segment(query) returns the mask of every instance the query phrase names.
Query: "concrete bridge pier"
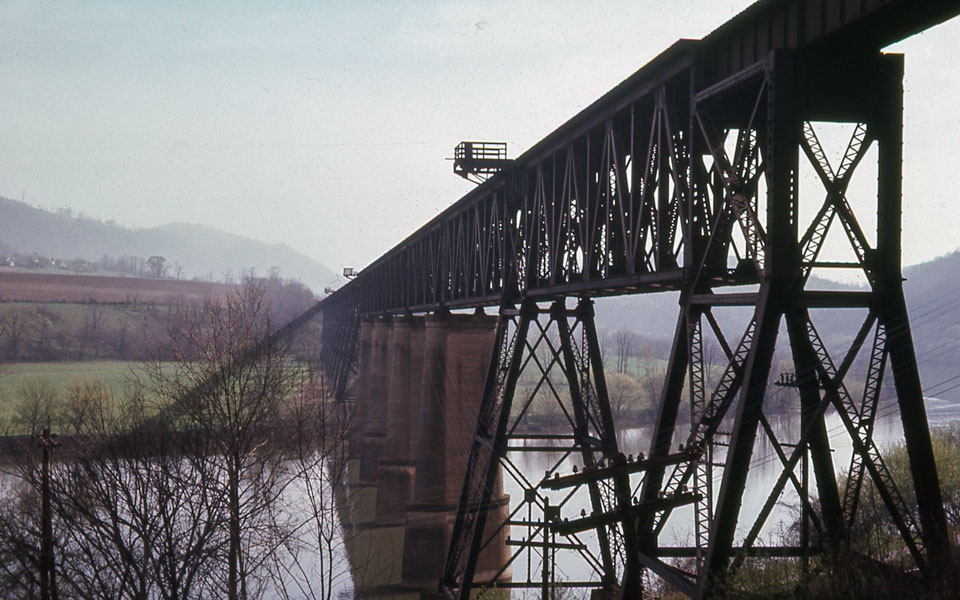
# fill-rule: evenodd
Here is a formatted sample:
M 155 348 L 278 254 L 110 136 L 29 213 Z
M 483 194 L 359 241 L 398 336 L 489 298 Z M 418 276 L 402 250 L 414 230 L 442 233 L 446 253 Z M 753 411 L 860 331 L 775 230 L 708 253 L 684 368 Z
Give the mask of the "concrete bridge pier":
M 483 315 L 461 315 L 438 314 L 425 317 L 425 336 L 421 390 L 420 420 L 413 498 L 408 506 L 403 548 L 403 588 L 429 593 L 436 590 L 450 541 L 471 442 L 473 436 L 488 365 L 493 348 L 497 318 Z M 479 558 L 477 580 L 489 579 L 508 556 L 505 543 L 509 530 L 505 529 Z M 506 518 L 509 498 L 503 494 L 502 483 L 499 479 L 487 530 L 492 531 Z
M 370 400 L 371 365 L 373 332 L 374 319 L 369 317 L 363 317 L 360 325 L 358 339 L 358 356 L 356 392 L 356 398 L 352 416 L 355 423 L 360 424 L 364 423 Z M 362 426 L 357 426 L 352 431 L 349 438 L 348 459 L 356 462 L 355 468 L 351 469 L 351 473 L 358 473 L 361 445 L 361 437 L 364 432 Z M 350 483 L 355 485 L 358 481 L 354 480 Z
M 385 410 L 386 432 L 377 475 L 376 524 L 385 526 L 405 524 L 407 503 L 412 499 L 420 422 L 421 389 L 424 357 L 425 330 L 423 317 L 402 316 L 394 317 L 389 352 L 389 386 Z
M 389 340 L 392 328 L 391 320 L 383 317 L 363 319 L 360 329 L 357 400 L 352 418 L 357 427 L 350 438 L 348 482 L 351 488 L 349 513 L 351 526 L 359 528 L 372 526 L 375 517 L 377 477 L 381 452 L 386 436 L 386 396 L 388 388 L 388 376 Z
M 379 317 L 374 320 L 372 331 L 369 394 L 362 419 L 363 431 L 360 442 L 360 465 L 359 476 L 361 485 L 376 485 L 380 458 L 387 432 L 387 396 L 389 392 L 389 372 L 391 341 L 394 330 L 391 317 Z
M 416 598 L 436 592 L 453 529 L 469 452 L 494 341 L 497 318 L 483 315 L 434 314 L 425 317 L 403 316 L 364 318 L 360 328 L 356 420 L 360 429 L 351 437 L 351 462 L 347 499 L 349 519 L 347 542 L 358 597 Z M 479 558 L 477 581 L 489 580 L 508 557 L 505 541 L 509 532 L 505 529 Z M 499 478 L 488 520 L 488 531 L 494 531 L 507 516 L 508 501 Z

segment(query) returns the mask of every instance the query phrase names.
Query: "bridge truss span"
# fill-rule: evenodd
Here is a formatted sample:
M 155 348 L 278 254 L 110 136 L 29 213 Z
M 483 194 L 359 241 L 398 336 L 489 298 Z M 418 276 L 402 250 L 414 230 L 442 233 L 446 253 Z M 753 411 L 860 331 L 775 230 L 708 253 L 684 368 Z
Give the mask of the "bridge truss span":
M 757 558 L 790 557 L 807 565 L 814 554 L 833 566 L 848 546 L 864 482 L 874 486 L 918 572 L 935 580 L 949 554 L 946 522 L 903 294 L 900 258 L 903 58 L 878 53 L 882 45 L 960 12 L 955 3 L 930 2 L 911 12 L 903 2 L 790 2 L 760 2 L 704 40 L 678 43 L 360 273 L 359 277 L 322 302 L 325 362 L 345 382 L 355 373 L 356 324 L 362 316 L 497 307 L 499 322 L 457 512 L 440 586 L 448 598 L 465 598 L 488 583 L 511 588 L 504 580 L 474 581 L 477 556 L 485 542 L 485 522 L 498 475 L 515 471 L 509 460 L 529 398 L 519 396 L 515 387 L 523 369 L 533 364 L 544 383 L 557 376 L 564 384 L 547 384 L 568 416 L 569 430 L 555 433 L 581 458 L 586 471 L 523 482 L 525 510 L 542 510 L 539 520 L 517 518 L 519 503 L 500 527 L 533 527 L 516 551 L 539 551 L 545 565 L 550 552 L 573 549 L 587 557 L 606 596 L 636 597 L 649 591 L 651 578 L 693 597 L 708 597 L 729 584 L 738 568 Z M 591 297 L 676 290 L 680 298 L 674 339 L 646 457 L 627 460 L 619 451 L 593 321 Z M 888 364 L 909 452 L 912 491 L 899 489 L 871 435 Z M 777 439 L 765 412 L 778 338 L 788 347 L 794 371 L 779 383 L 794 388 L 801 426 L 794 439 Z M 779 474 L 757 514 L 742 515 L 744 492 L 761 431 L 773 447 Z M 800 498 L 801 528 L 797 545 L 760 547 L 760 537 L 785 489 Z M 837 410 L 853 449 L 847 482 L 838 487 L 824 415 L 829 406 Z M 842 309 L 862 318 L 856 336 L 828 347 L 814 323 L 821 311 Z M 861 274 L 867 286 L 858 292 L 811 289 L 810 274 L 818 268 L 844 268 Z M 849 200 L 850 179 L 871 160 L 878 175 L 871 202 L 877 218 L 857 218 L 865 199 Z M 548 492 L 567 485 L 585 491 L 593 512 L 578 519 L 550 501 Z M 661 535 L 679 508 L 688 506 L 693 520 L 689 547 L 663 546 Z M 851 133 L 837 161 L 821 141 L 821 122 L 846 123 Z M 750 307 L 753 315 L 738 332 L 717 315 L 732 307 Z M 842 264 L 821 259 L 827 239 L 846 243 L 850 259 Z M 712 375 L 703 350 L 707 337 L 723 351 L 722 376 Z M 815 173 L 816 202 L 801 203 L 801 169 Z M 859 359 L 867 364 L 866 383 L 853 385 L 851 367 Z M 691 410 L 689 432 L 677 419 L 685 398 Z M 575 536 L 589 528 L 593 546 Z M 549 569 L 544 566 L 541 586 L 547 595 Z M 666 561 L 690 558 L 682 567 Z M 916 497 L 915 511 L 904 498 Z

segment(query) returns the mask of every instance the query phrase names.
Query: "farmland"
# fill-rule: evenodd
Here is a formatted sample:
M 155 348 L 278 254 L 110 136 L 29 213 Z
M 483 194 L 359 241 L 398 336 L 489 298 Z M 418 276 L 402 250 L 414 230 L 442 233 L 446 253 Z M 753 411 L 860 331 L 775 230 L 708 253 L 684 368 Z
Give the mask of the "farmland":
M 165 339 L 170 318 L 186 307 L 199 305 L 207 298 L 222 298 L 239 290 L 239 286 L 195 281 L 24 271 L 0 267 L 0 359 L 8 363 L 62 362 L 66 361 L 141 360 L 152 357 Z M 284 323 L 299 314 L 315 301 L 310 290 L 298 283 L 272 277 L 261 280 L 274 322 Z
M 18 391 L 27 380 L 45 380 L 53 389 L 62 390 L 73 378 L 94 379 L 117 392 L 122 391 L 141 363 L 134 361 L 81 361 L 67 362 L 17 363 L 0 365 L 0 402 L 8 401 L 16 395 Z
M 75 361 L 71 362 L 27 362 L 0 365 L 0 424 L 6 423 L 14 416 L 16 403 L 27 385 L 41 385 L 57 394 L 62 396 L 70 381 L 95 380 L 114 393 L 122 393 L 125 389 L 141 363 L 133 361 Z
M 93 275 L 73 275 L 65 273 L 33 272 L 0 267 L 0 300 L 11 302 L 58 302 L 67 303 L 146 304 L 163 305 L 181 301 L 198 301 L 206 297 L 226 294 L 237 288 L 233 285 L 196 281 Z
M 240 286 L 192 281 L 25 271 L 0 267 L 0 428 L 8 432 L 24 430 L 22 408 L 41 395 L 63 398 L 79 385 L 97 382 L 119 399 L 145 361 L 170 358 L 168 345 L 170 328 L 182 324 L 189 313 L 209 298 L 223 298 L 240 290 Z M 301 284 L 273 277 L 256 281 L 262 286 L 272 322 L 285 323 L 315 302 L 311 291 Z M 304 343 L 310 345 L 316 336 L 307 335 Z

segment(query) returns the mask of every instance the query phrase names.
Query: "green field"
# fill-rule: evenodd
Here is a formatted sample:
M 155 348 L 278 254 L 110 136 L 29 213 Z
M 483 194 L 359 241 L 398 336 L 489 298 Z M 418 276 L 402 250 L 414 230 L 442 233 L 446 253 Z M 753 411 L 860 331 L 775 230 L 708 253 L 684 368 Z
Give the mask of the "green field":
M 11 363 L 0 365 L 0 405 L 6 410 L 25 381 L 32 380 L 44 380 L 55 389 L 62 390 L 71 379 L 76 378 L 96 379 L 117 392 L 122 391 L 134 372 L 142 363 L 134 361 L 80 361 L 76 362 L 37 362 Z

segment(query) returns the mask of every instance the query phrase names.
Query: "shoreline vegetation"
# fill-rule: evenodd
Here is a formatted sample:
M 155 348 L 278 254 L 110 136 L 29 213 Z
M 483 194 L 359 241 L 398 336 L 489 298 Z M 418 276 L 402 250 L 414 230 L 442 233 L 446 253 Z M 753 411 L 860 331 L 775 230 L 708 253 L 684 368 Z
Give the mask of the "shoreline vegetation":
M 142 362 L 120 391 L 92 378 L 73 378 L 61 391 L 48 382 L 27 378 L 19 388 L 9 426 L 31 435 L 8 441 L 28 447 L 4 465 L 0 491 L 0 597 L 39 597 L 56 585 L 60 597 L 107 598 L 257 598 L 266 594 L 331 599 L 333 566 L 343 544 L 331 490 L 342 484 L 349 414 L 330 399 L 316 363 L 316 349 L 309 335 L 295 344 L 269 342 L 274 320 L 264 284 L 250 280 L 230 295 L 172 308 L 166 321 L 166 334 L 154 348 L 153 359 Z M 52 441 L 46 433 L 55 427 L 61 435 Z M 257 341 L 258 353 L 248 351 Z

